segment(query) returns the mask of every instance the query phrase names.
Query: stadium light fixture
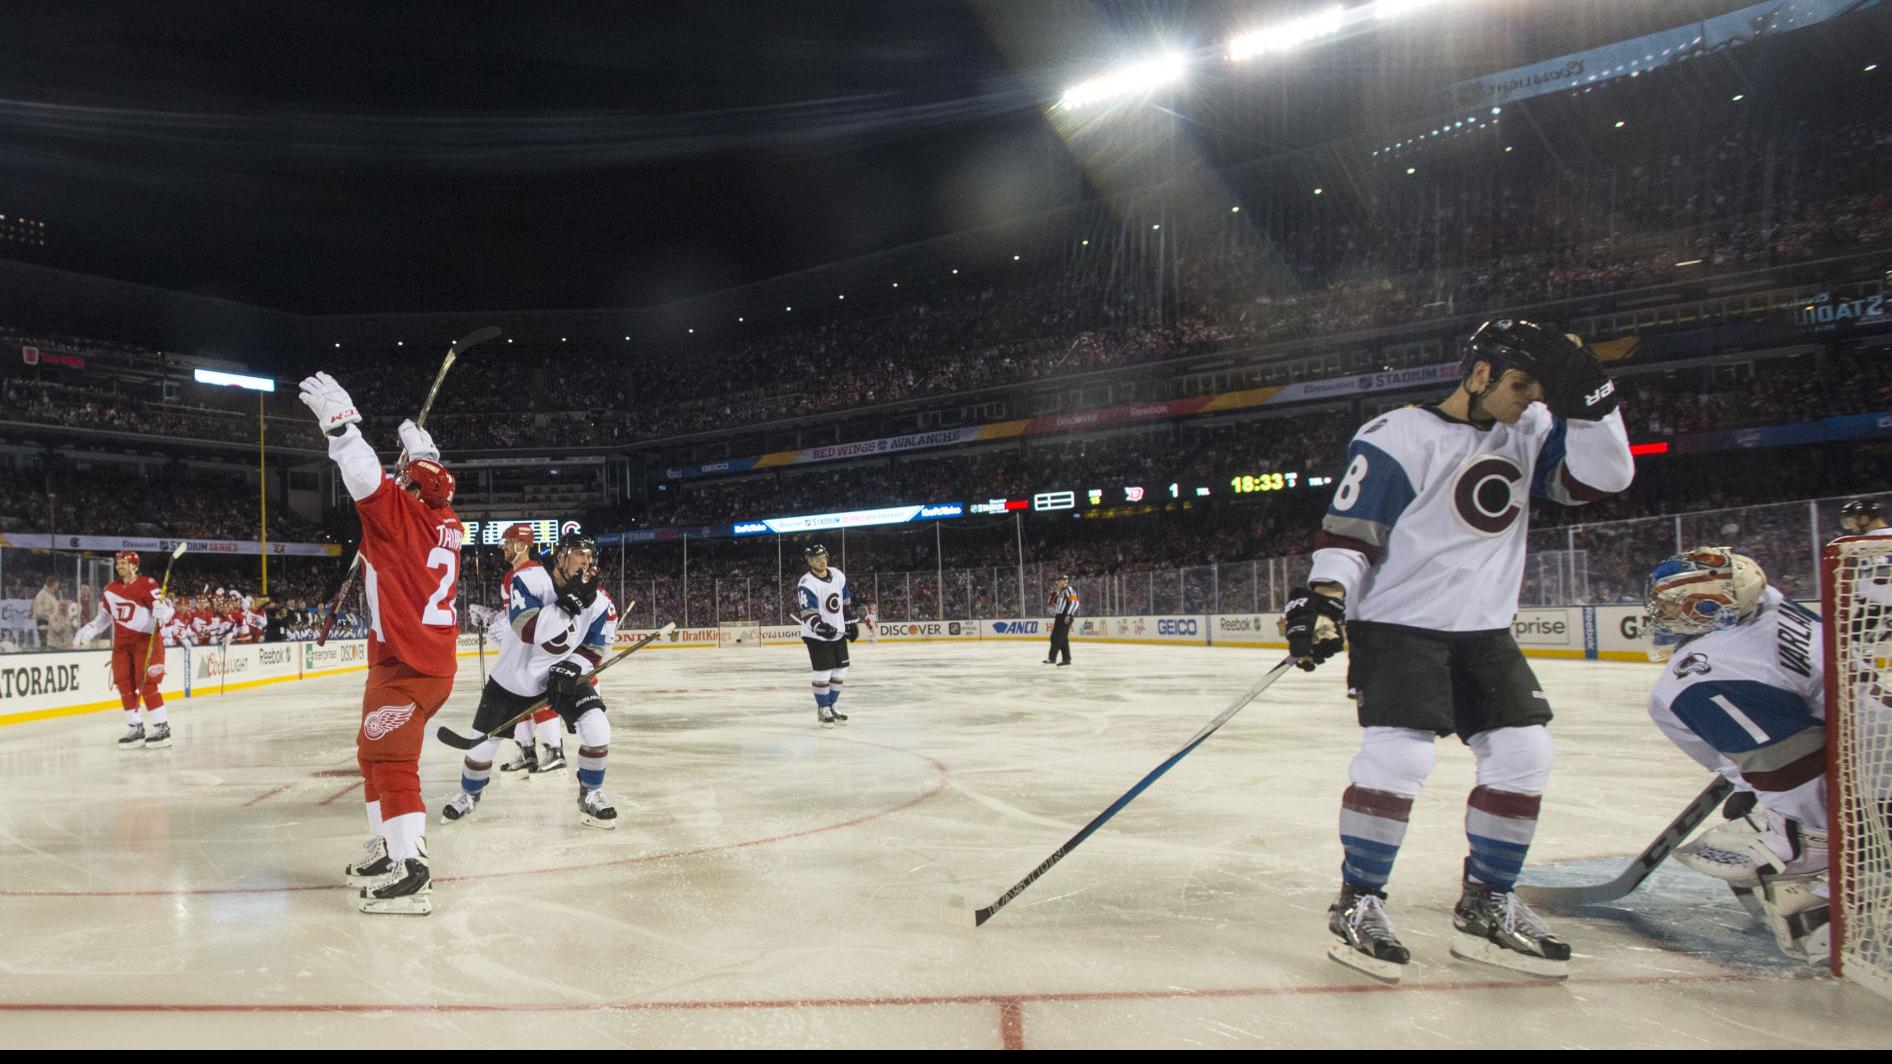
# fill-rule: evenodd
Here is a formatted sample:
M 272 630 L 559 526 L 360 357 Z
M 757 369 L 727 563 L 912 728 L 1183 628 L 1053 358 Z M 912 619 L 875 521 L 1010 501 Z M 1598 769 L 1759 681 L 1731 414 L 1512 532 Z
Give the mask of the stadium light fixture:
M 1405 172 L 1408 176 L 1413 175 L 1417 172 L 1415 167 L 1408 167 Z
M 199 382 L 212 385 L 237 387 L 255 391 L 272 393 L 276 390 L 274 379 L 219 371 L 196 367 L 193 372 L 194 379 Z
M 1614 124 L 1614 128 L 1624 128 L 1625 124 L 1625 120 L 1617 120 Z
M 1318 12 L 1271 26 L 1263 27 L 1232 37 L 1228 46 L 1228 60 L 1238 62 L 1260 55 L 1287 51 L 1313 40 L 1337 33 L 1343 28 L 1346 12 L 1340 5 L 1336 4 Z
M 1012 258 L 1014 262 L 1021 261 L 1021 256 L 1017 254 L 1013 254 Z M 1083 243 L 1088 244 L 1088 239 Z
M 1514 146 L 1508 145 L 1504 149 L 1504 153 L 1510 153 L 1514 150 Z
M 340 349 L 342 346 L 340 342 L 336 342 L 334 345 L 334 349 Z
M 1146 95 L 1162 87 L 1180 82 L 1187 75 L 1188 59 L 1182 52 L 1170 51 L 1152 59 L 1110 70 L 1067 89 L 1058 102 L 1059 108 L 1070 111 L 1105 102 Z
M 1702 264 L 1702 259 L 1697 258 L 1675 262 L 1675 267 L 1684 267 Z
M 1731 102 L 1740 102 L 1745 98 L 1745 94 L 1737 93 L 1731 97 Z
M 1231 206 L 1231 213 L 1239 213 L 1241 209 L 1239 205 Z
M 1876 62 L 1867 65 L 1863 68 L 1863 72 L 1872 72 L 1878 70 L 1878 65 Z

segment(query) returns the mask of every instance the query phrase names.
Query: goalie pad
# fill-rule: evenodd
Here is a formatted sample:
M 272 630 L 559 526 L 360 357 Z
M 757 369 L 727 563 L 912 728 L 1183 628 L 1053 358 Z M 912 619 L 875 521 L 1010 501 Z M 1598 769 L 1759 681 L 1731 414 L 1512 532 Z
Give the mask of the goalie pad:
M 1830 955 L 1830 911 L 1825 873 L 1763 877 L 1763 885 L 1758 892 L 1765 915 L 1765 922 L 1783 954 L 1810 964 L 1825 964 Z

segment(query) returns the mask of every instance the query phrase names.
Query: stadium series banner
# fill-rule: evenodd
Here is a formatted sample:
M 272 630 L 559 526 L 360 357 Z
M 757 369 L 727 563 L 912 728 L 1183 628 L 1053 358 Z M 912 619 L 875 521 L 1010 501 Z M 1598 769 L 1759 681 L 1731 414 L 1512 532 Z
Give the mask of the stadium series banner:
M 1875 6 L 1879 0 L 1771 0 L 1732 12 L 1589 50 L 1453 84 L 1452 100 L 1458 106 L 1493 106 L 1634 75 L 1808 27 L 1851 12 Z
M 1015 438 L 1090 428 L 1309 401 L 1457 381 L 1459 364 L 1453 362 L 1164 401 L 1121 406 L 795 450 L 665 469 L 666 479 L 677 480 L 771 468 Z
M 179 540 L 163 538 L 0 532 L 0 548 L 95 551 L 113 553 L 125 550 L 158 553 L 169 552 Z M 189 539 L 190 551 L 200 553 L 230 555 L 261 555 L 265 550 L 260 541 L 241 541 Z M 339 557 L 343 549 L 337 544 L 270 542 L 266 547 L 270 556 Z

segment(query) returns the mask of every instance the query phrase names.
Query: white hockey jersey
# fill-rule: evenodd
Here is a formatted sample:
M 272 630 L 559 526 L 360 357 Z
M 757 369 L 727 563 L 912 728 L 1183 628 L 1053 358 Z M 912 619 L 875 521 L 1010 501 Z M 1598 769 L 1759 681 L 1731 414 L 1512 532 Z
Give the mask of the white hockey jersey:
M 1769 586 L 1754 614 L 1735 627 L 1691 638 L 1677 647 L 1651 692 L 1648 712 L 1662 731 L 1705 767 L 1738 777 L 1762 792 L 1789 792 L 1806 785 L 1825 773 L 1823 638 L 1820 618 Z
M 811 571 L 804 573 L 798 582 L 796 595 L 798 612 L 801 616 L 801 636 L 808 639 L 824 639 L 813 630 L 816 621 L 824 621 L 833 627 L 837 633 L 827 641 L 844 640 L 847 621 L 846 608 L 852 597 L 844 573 L 838 568 L 829 565 L 826 580 Z
M 1350 443 L 1347 464 L 1317 539 L 1310 580 L 1338 582 L 1347 592 L 1349 618 L 1448 632 L 1508 629 L 1516 613 L 1524 568 L 1530 498 L 1576 506 L 1626 489 L 1633 479 L 1633 462 L 1620 412 L 1613 411 L 1599 422 L 1564 422 L 1534 402 L 1515 425 L 1480 425 L 1455 419 L 1432 407 L 1411 407 L 1387 413 L 1362 427 Z
M 610 596 L 601 588 L 592 604 L 574 617 L 556 605 L 557 594 L 551 574 L 540 564 L 529 562 L 518 567 L 510 574 L 505 593 L 511 638 L 501 639 L 500 655 L 491 678 L 513 694 L 533 698 L 546 693 L 550 668 L 556 662 L 575 659 L 587 675 L 600 661 L 615 637 L 617 612 Z

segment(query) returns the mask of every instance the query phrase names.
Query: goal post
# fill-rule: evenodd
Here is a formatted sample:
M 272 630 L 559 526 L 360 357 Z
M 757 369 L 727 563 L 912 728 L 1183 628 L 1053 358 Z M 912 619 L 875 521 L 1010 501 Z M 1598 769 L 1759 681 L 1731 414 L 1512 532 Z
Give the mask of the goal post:
M 1823 549 L 1821 590 L 1825 665 L 1832 948 L 1829 961 L 1834 973 L 1892 999 L 1892 537 L 1852 536 L 1834 540 Z

